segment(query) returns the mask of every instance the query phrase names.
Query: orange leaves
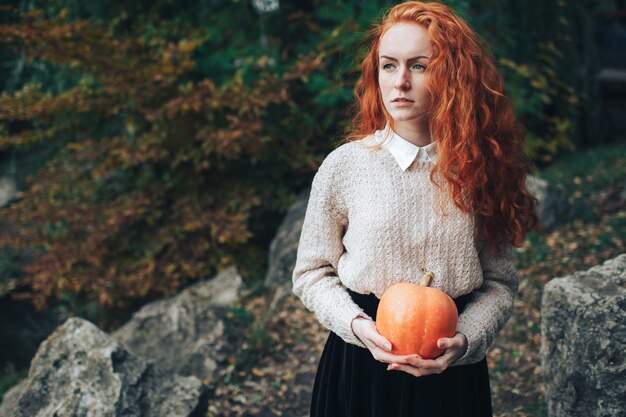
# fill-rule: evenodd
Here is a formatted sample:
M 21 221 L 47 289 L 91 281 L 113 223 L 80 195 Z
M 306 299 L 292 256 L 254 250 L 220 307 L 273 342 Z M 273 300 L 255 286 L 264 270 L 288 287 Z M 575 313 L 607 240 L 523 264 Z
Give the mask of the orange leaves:
M 247 125 L 247 129 L 237 126 L 238 123 L 234 121 L 235 117 L 229 118 L 233 120 L 232 127 L 220 129 L 214 129 L 208 128 L 200 130 L 197 134 L 196 139 L 200 142 L 200 146 L 203 154 L 207 156 L 215 154 L 220 158 L 229 159 L 235 159 L 241 154 L 245 147 L 252 147 L 248 153 L 252 153 L 256 143 L 261 142 L 260 138 L 256 135 L 261 130 L 261 126 L 259 122 L 252 122 Z
M 147 112 L 146 116 L 149 120 L 154 121 L 165 116 L 169 119 L 176 119 L 179 115 L 190 112 L 195 113 L 200 113 L 203 111 L 213 111 L 218 109 L 223 105 L 216 95 L 217 90 L 213 81 L 206 79 L 194 84 L 188 83 L 184 84 L 179 87 L 179 94 L 173 97 L 158 109 Z
M 199 47 L 210 41 L 206 31 L 184 27 L 169 29 L 135 26 L 119 31 L 118 22 L 72 21 L 65 12 L 51 18 L 41 14 L 23 15 L 17 24 L 0 26 L 0 40 L 15 45 L 26 58 L 67 75 L 60 86 L 26 84 L 19 92 L 0 95 L 0 149 L 31 146 L 46 150 L 54 141 L 54 148 L 44 166 L 28 180 L 17 201 L 0 211 L 0 218 L 15 229 L 0 236 L 0 245 L 34 254 L 22 271 L 21 294 L 14 294 L 41 306 L 65 297 L 107 308 L 123 308 L 143 299 L 175 292 L 180 285 L 210 274 L 242 257 L 262 264 L 261 250 L 247 246 L 252 238 L 266 239 L 271 225 L 265 221 L 269 213 L 283 207 L 275 201 L 287 194 L 288 186 L 276 184 L 277 172 L 285 172 L 298 163 L 288 155 L 293 148 L 306 155 L 305 139 L 276 134 L 277 127 L 288 126 L 293 84 L 302 89 L 301 78 L 322 65 L 322 60 L 306 59 L 297 76 L 284 75 L 274 55 L 264 54 L 246 59 L 254 77 L 245 77 L 242 70 L 209 80 L 200 71 L 214 64 L 213 49 Z M 211 51 L 199 58 L 195 54 L 203 49 Z M 258 267 L 248 262 L 251 271 Z

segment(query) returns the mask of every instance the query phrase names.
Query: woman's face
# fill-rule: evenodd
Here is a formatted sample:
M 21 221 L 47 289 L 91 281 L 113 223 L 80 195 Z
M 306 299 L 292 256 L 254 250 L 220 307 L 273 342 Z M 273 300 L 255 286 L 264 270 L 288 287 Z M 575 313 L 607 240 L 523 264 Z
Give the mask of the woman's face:
M 387 111 L 393 118 L 397 127 L 411 125 L 412 130 L 426 122 L 425 114 L 428 110 L 429 106 L 427 97 L 425 69 L 430 62 L 431 52 L 431 43 L 426 29 L 422 26 L 414 23 L 396 23 L 387 30 L 381 39 L 378 53 L 379 59 L 378 77 L 381 96 Z

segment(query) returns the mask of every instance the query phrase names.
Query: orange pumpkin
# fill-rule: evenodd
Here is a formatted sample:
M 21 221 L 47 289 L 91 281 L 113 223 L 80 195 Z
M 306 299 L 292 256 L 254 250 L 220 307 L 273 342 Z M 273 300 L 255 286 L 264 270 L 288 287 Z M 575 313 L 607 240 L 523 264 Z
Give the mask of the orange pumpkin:
M 377 331 L 392 343 L 392 353 L 400 355 L 413 354 L 418 353 L 422 358 L 432 359 L 441 355 L 444 351 L 436 346 L 438 339 L 444 337 L 448 338 L 454 336 L 456 329 L 458 313 L 455 303 L 448 295 L 437 289 L 429 287 L 433 276 L 433 272 L 425 272 L 421 285 L 410 283 L 402 283 L 396 284 L 387 289 L 381 298 L 377 311 L 376 323 Z

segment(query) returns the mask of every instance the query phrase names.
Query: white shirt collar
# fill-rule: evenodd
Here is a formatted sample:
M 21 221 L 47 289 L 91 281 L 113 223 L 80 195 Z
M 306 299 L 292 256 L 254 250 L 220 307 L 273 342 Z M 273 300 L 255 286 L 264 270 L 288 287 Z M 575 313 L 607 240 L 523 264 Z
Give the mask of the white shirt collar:
M 429 161 L 435 165 L 437 158 L 437 147 L 434 141 L 427 145 L 422 147 L 417 146 L 403 138 L 389 128 L 388 123 L 384 129 L 375 131 L 374 135 L 378 143 L 382 142 L 382 147 L 387 148 L 404 172 L 415 160 L 422 161 Z

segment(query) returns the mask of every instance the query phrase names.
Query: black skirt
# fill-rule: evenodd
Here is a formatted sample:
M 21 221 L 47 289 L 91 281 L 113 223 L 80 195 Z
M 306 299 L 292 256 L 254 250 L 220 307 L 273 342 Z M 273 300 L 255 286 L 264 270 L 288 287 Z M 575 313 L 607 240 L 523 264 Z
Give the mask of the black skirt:
M 492 416 L 491 392 L 486 358 L 475 364 L 449 367 L 443 373 L 419 377 L 415 377 L 402 371 L 387 371 L 388 364 L 376 361 L 368 350 L 345 342 L 335 334 L 331 332 L 324 348 L 317 371 L 312 397 L 311 417 L 476 417 Z M 379 299 L 373 295 L 364 295 L 348 290 L 353 300 L 369 315 L 375 320 Z M 460 314 L 466 303 L 466 297 L 459 297 L 455 302 Z

